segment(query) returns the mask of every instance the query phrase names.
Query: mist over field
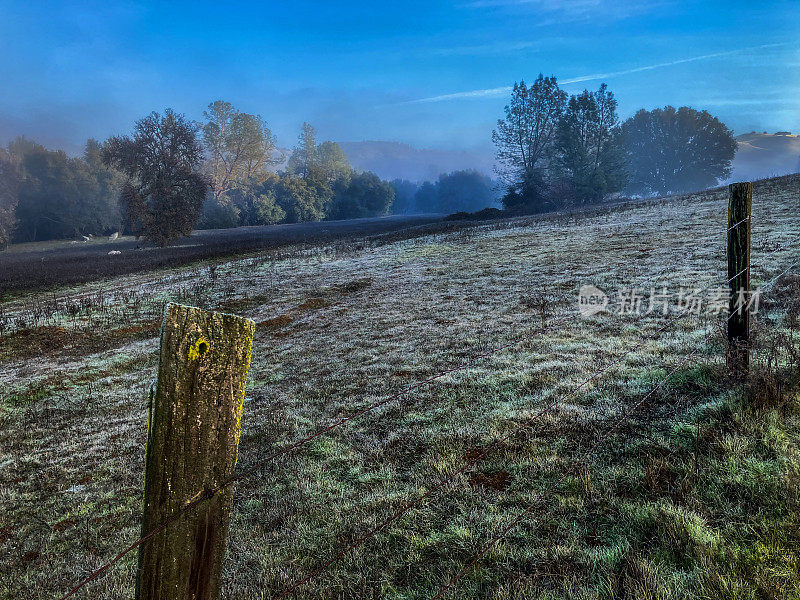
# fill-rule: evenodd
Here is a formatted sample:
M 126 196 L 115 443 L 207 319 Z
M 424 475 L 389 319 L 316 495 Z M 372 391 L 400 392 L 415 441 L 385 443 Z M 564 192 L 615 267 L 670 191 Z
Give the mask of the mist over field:
M 493 174 L 494 158 L 492 151 L 435 150 L 415 147 L 397 142 L 362 141 L 339 143 L 356 169 L 373 171 L 385 179 L 405 178 L 417 181 L 434 179 L 439 173 L 467 169 L 475 169 L 489 175 Z M 733 170 L 729 181 L 758 179 L 800 172 L 800 135 L 750 132 L 735 136 L 738 148 L 732 164 Z

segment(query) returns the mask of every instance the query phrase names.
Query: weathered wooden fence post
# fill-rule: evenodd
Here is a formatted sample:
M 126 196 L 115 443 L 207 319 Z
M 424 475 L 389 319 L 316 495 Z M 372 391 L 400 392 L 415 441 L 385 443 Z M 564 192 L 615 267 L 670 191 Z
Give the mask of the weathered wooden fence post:
M 254 324 L 249 319 L 169 303 L 165 311 L 162 329 L 157 383 L 150 396 L 145 472 L 143 535 L 147 534 L 193 499 L 218 485 L 232 474 L 237 456 L 246 376 L 250 363 Z M 225 488 L 190 510 L 140 546 L 136 594 L 137 600 L 216 600 L 219 595 L 219 583 L 230 517 L 232 490 Z
M 728 330 L 728 369 L 738 379 L 744 379 L 747 375 L 749 367 L 749 328 L 750 262 L 751 216 L 753 186 L 751 182 L 733 183 L 729 187 L 729 202 L 727 247 L 728 273 L 730 292 Z

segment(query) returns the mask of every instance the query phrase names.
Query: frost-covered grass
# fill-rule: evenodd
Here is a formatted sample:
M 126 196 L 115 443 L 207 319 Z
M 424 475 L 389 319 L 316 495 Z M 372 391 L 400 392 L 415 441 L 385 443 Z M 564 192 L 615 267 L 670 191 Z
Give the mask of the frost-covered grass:
M 785 380 L 779 403 L 729 383 L 715 319 L 688 317 L 661 332 L 663 315 L 575 317 L 577 288 L 590 283 L 611 292 L 653 277 L 660 288 L 701 287 L 724 280 L 725 192 L 709 192 L 605 212 L 514 220 L 358 249 L 321 247 L 274 258 L 259 255 L 65 288 L 48 297 L 23 296 L 2 308 L 10 329 L 0 347 L 0 598 L 55 598 L 138 536 L 146 423 L 145 396 L 156 369 L 157 338 L 153 323 L 165 301 L 174 300 L 246 315 L 258 323 L 245 403 L 239 465 L 243 469 L 276 449 L 407 386 L 507 342 L 513 346 L 421 388 L 308 444 L 237 485 L 222 596 L 228 599 L 272 598 L 463 465 L 475 452 L 524 423 L 557 399 L 552 410 L 299 590 L 299 598 L 428 598 L 583 455 L 626 409 L 663 380 L 663 387 L 460 581 L 451 598 L 791 598 L 800 596 L 800 406 L 795 389 Z M 797 180 L 783 179 L 757 185 L 753 221 L 754 282 L 767 281 L 798 257 Z M 77 597 L 108 599 L 132 597 L 136 558 L 134 552 Z M 769 312 L 758 318 L 764 340 L 794 334 L 786 309 L 792 298 L 775 295 Z M 54 311 L 31 329 L 32 310 L 48 302 Z M 624 355 L 605 375 L 573 390 Z M 695 360 L 681 365 L 682 357 L 699 348 Z M 758 259 L 783 246 L 764 265 Z

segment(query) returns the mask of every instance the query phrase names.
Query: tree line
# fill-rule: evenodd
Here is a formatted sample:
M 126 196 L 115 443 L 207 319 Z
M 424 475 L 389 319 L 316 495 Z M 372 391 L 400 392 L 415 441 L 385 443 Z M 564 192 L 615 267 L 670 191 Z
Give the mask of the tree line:
M 606 85 L 571 96 L 559 88 L 556 78 L 540 75 L 532 84 L 514 83 L 510 101 L 491 136 L 497 150 L 497 181 L 470 169 L 441 175 L 436 182 L 384 181 L 374 173 L 354 171 L 338 143 L 318 140 L 314 128 L 305 122 L 283 170 L 275 170 L 287 158 L 279 154 L 274 136 L 260 115 L 244 113 L 225 101 L 211 102 L 199 124 L 169 109 L 162 114 L 152 113 L 136 122 L 132 135 L 113 137 L 102 143 L 89 139 L 81 158 L 50 150 L 21 136 L 0 151 L 0 249 L 10 242 L 79 237 L 122 230 L 163 246 L 198 227 L 215 228 L 378 216 L 393 213 L 476 211 L 500 201 L 510 212 L 536 212 L 598 202 L 619 193 L 650 195 L 684 192 L 708 187 L 729 176 L 737 144 L 730 129 L 707 112 L 686 107 L 640 110 L 622 123 L 617 114 L 617 100 Z
M 731 175 L 731 164 L 737 145 L 731 130 L 707 112 L 686 107 L 640 110 L 622 123 L 618 117 L 616 99 L 604 82 L 595 92 L 587 90 L 571 96 L 559 88 L 556 78 L 540 75 L 529 87 L 524 81 L 514 84 L 510 101 L 491 136 L 497 150 L 497 171 L 504 191 L 502 202 L 507 209 L 528 212 L 537 212 L 602 201 L 610 195 L 622 192 L 640 195 L 660 195 L 704 189 Z
M 162 246 L 198 227 L 211 228 L 378 216 L 388 214 L 394 199 L 394 187 L 371 172 L 356 172 L 337 143 L 328 140 L 317 144 L 315 129 L 304 122 L 296 147 L 291 151 L 285 170 L 274 172 L 277 165 L 287 158 L 278 153 L 274 136 L 261 116 L 240 111 L 227 102 L 217 101 L 209 105 L 200 124 L 168 109 L 162 114 L 152 113 L 136 122 L 132 135 L 112 137 L 102 143 L 89 139 L 82 157 L 70 157 L 61 150 L 53 151 L 21 136 L 0 151 L 0 248 L 12 241 L 30 241 L 80 237 L 122 230 Z
M 284 171 L 275 174 L 274 167 L 285 158 L 278 155 L 274 137 L 260 116 L 239 112 L 226 102 L 218 101 L 211 104 L 204 114 L 206 121 L 202 128 L 202 141 L 207 154 L 205 168 L 212 189 L 204 204 L 199 226 L 212 228 L 379 216 L 388 214 L 394 199 L 394 188 L 372 172 L 355 172 L 338 143 L 330 141 L 318 143 L 315 130 L 309 123 L 303 123 L 296 147 L 291 152 Z
M 428 213 L 438 213 L 449 214 L 459 212 L 473 212 L 497 204 L 499 199 L 498 182 L 475 170 L 467 169 L 441 174 L 436 182 L 427 181 L 419 183 L 403 179 L 396 179 L 391 182 L 395 193 L 395 198 L 392 208 L 394 214 Z
M 0 250 L 13 239 L 21 241 L 66 238 L 112 230 L 119 227 L 121 213 L 118 202 L 119 191 L 123 181 L 123 175 L 103 165 L 101 144 L 93 139 L 88 140 L 82 157 L 72 158 L 62 151 L 51 151 L 21 136 L 9 144 L 7 148 L 0 148 Z

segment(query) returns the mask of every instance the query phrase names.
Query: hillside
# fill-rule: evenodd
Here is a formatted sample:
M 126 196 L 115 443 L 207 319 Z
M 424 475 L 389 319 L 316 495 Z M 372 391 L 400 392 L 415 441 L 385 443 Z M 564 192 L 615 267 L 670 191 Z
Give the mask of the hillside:
M 475 169 L 492 176 L 493 157 L 476 152 L 436 150 L 432 149 L 419 149 L 404 143 L 385 141 L 366 141 L 362 142 L 341 142 L 340 144 L 355 169 L 372 171 L 385 179 L 403 178 L 413 181 L 436 180 L 440 174 L 463 169 Z
M 722 189 L 579 214 L 520 218 L 370 245 L 347 240 L 198 263 L 20 296 L 2 307 L 0 337 L 0 466 L 0 599 L 56 598 L 139 537 L 148 391 L 157 368 L 160 318 L 165 301 L 175 301 L 251 317 L 257 324 L 243 413 L 238 471 L 346 416 L 357 415 L 236 483 L 222 598 L 274 598 L 324 565 L 325 569 L 297 589 L 296 598 L 431 598 L 495 538 L 496 542 L 450 591 L 449 598 L 531 599 L 536 598 L 796 598 L 800 592 L 800 404 L 795 382 L 774 368 L 796 359 L 798 256 L 797 177 L 757 183 L 753 213 L 753 285 L 774 281 L 754 322 L 753 381 L 745 389 L 727 376 L 718 315 L 604 312 L 582 319 L 578 313 L 577 291 L 587 283 L 604 290 L 666 288 L 675 295 L 669 309 L 679 311 L 678 290 L 702 288 L 712 291 L 725 282 L 726 191 Z M 105 600 L 133 597 L 137 555 L 133 551 L 91 583 L 81 597 Z
M 440 174 L 463 169 L 476 169 L 491 177 L 494 157 L 476 152 L 421 149 L 403 143 L 391 141 L 364 141 L 360 142 L 339 142 L 353 168 L 359 171 L 372 171 L 385 180 L 405 179 L 417 182 L 436 180 Z M 276 172 L 285 169 L 292 150 L 287 148 L 278 148 L 275 155 L 281 161 L 270 168 Z

